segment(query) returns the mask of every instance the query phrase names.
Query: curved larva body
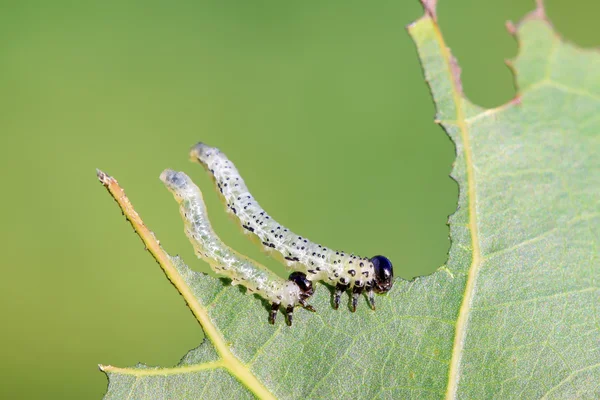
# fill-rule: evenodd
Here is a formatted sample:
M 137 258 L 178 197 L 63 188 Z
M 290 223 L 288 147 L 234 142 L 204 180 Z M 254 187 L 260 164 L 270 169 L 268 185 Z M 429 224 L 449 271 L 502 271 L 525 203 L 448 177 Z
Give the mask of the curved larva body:
M 353 289 L 353 310 L 356 305 L 356 299 L 363 290 L 367 291 L 370 303 L 374 307 L 372 291 L 376 283 L 374 266 L 370 259 L 327 248 L 292 232 L 270 217 L 252 196 L 235 166 L 219 149 L 200 143 L 191 149 L 191 158 L 202 165 L 211 173 L 229 211 L 233 213 L 245 230 L 257 236 L 266 250 L 274 250 L 282 256 L 288 266 L 295 270 L 304 272 L 310 281 L 321 281 L 336 286 L 338 290 L 334 298 L 334 304 L 337 308 L 340 292 L 347 289 Z M 391 283 L 390 279 L 389 287 L 381 292 L 389 290 Z
M 308 294 L 306 288 L 301 288 L 294 280 L 284 280 L 260 264 L 241 255 L 223 243 L 213 230 L 210 224 L 201 192 L 185 173 L 166 170 L 161 175 L 161 179 L 174 196 L 180 206 L 180 212 L 185 223 L 185 232 L 192 244 L 198 256 L 208 262 L 214 271 L 231 278 L 233 285 L 240 284 L 246 287 L 248 293 L 256 293 L 273 304 L 273 311 L 269 320 L 274 323 L 274 316 L 280 305 L 285 307 L 291 324 L 291 310 L 298 305 L 302 305 L 308 308 L 305 301 L 312 293 L 312 286 Z

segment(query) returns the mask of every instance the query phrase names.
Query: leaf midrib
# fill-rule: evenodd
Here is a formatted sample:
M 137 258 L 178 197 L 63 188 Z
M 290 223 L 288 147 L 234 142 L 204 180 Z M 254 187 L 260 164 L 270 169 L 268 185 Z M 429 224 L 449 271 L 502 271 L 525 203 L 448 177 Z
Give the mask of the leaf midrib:
M 460 76 L 454 76 L 452 69 L 452 56 L 449 49 L 446 45 L 438 24 L 427 14 L 424 18 L 429 18 L 434 29 L 434 35 L 440 47 L 442 56 L 446 64 L 446 69 L 450 77 L 453 98 L 456 111 L 456 125 L 460 132 L 465 158 L 467 181 L 467 202 L 469 217 L 468 227 L 471 236 L 472 252 L 472 260 L 469 268 L 463 297 L 455 327 L 455 333 L 450 364 L 446 394 L 446 399 L 455 399 L 457 393 L 460 371 L 460 367 L 471 307 L 475 286 L 481 263 L 481 258 L 476 207 L 476 190 L 472 154 L 465 115 L 463 109 L 463 95 L 459 85 Z

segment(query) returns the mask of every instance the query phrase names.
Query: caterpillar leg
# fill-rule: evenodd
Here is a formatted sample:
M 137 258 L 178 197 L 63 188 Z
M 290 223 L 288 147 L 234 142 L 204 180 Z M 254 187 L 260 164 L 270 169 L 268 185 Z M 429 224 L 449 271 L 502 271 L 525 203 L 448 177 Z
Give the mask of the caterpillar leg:
M 335 290 L 333 297 L 333 308 L 338 310 L 340 302 L 340 298 L 343 292 L 347 290 L 349 286 L 347 285 L 337 284 Z
M 356 286 L 352 288 L 351 303 L 351 311 L 355 313 L 358 301 L 358 300 L 360 296 L 364 290 L 364 287 L 360 286 L 361 287 Z
M 368 302 L 372 310 L 375 311 L 375 301 L 374 292 L 372 288 L 367 288 L 366 290 L 366 294 Z
M 294 307 L 292 306 L 288 306 L 286 309 L 285 314 L 286 312 L 286 323 L 289 327 L 290 326 L 292 325 L 293 315 L 293 311 Z
M 312 312 L 316 312 L 316 309 L 312 306 L 308 304 L 307 304 L 306 300 L 302 299 L 299 302 L 301 306 L 307 310 Z
M 272 326 L 275 322 L 275 321 L 280 304 L 278 303 L 272 303 L 271 308 L 269 315 L 268 321 Z

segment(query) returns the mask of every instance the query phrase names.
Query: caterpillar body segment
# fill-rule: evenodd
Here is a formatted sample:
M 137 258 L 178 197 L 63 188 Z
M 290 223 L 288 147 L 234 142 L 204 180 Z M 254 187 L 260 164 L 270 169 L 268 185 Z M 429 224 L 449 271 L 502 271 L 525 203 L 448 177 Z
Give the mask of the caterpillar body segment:
M 363 257 L 342 251 L 337 251 L 313 242 L 302 236 L 298 235 L 281 225 L 268 214 L 253 197 L 233 162 L 220 150 L 199 142 L 190 150 L 190 158 L 204 167 L 211 175 L 229 212 L 233 214 L 235 218 L 246 232 L 257 237 L 265 250 L 277 252 L 290 269 L 304 273 L 309 281 L 321 281 L 334 286 L 333 307 L 338 309 L 342 292 L 347 291 L 351 293 L 350 310 L 355 311 L 358 299 L 361 293 L 365 292 L 370 306 L 375 310 L 375 303 L 373 292 L 384 293 L 390 290 L 393 284 L 393 268 L 391 262 L 385 256 Z
M 241 255 L 223 243 L 213 230 L 208 218 L 201 191 L 186 174 L 167 169 L 161 174 L 160 178 L 175 198 L 180 207 L 180 212 L 185 224 L 185 233 L 192 244 L 197 255 L 208 263 L 215 272 L 231 279 L 233 285 L 239 284 L 245 286 L 248 294 L 257 294 L 272 304 L 268 322 L 274 324 L 277 312 L 281 306 L 285 311 L 287 324 L 291 326 L 294 307 L 299 305 L 311 311 L 315 310 L 306 302 L 313 293 L 312 282 L 302 273 L 292 273 L 288 280 L 284 280 L 259 263 Z

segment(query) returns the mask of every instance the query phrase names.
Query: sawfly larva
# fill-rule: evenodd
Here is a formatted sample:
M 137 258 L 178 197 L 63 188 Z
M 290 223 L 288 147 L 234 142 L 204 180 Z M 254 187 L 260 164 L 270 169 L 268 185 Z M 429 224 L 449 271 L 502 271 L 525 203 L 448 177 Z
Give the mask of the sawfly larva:
M 378 255 L 371 258 L 361 257 L 342 251 L 338 251 L 324 247 L 290 231 L 268 215 L 251 194 L 234 164 L 218 149 L 199 142 L 191 149 L 190 156 L 192 160 L 201 164 L 210 172 L 225 204 L 229 212 L 233 214 L 245 231 L 257 237 L 266 250 L 277 252 L 288 266 L 296 271 L 304 273 L 309 281 L 322 281 L 335 287 L 333 302 L 334 308 L 338 309 L 342 292 L 351 289 L 351 310 L 355 311 L 360 294 L 365 292 L 370 306 L 375 310 L 375 301 L 373 292 L 384 293 L 389 291 L 393 284 L 393 266 L 389 259 L 384 256 Z
M 288 280 L 284 280 L 259 263 L 241 255 L 223 243 L 213 230 L 209 222 L 202 194 L 199 189 L 186 174 L 167 169 L 159 177 L 174 196 L 180 207 L 180 212 L 185 224 L 185 232 L 194 247 L 196 254 L 207 262 L 215 272 L 231 279 L 233 285 L 239 284 L 245 286 L 248 294 L 257 294 L 271 303 L 271 310 L 269 316 L 269 323 L 274 324 L 277 312 L 281 306 L 285 309 L 286 323 L 291 326 L 294 306 L 299 305 L 313 312 L 313 307 L 307 304 L 307 300 L 313 293 L 312 283 L 304 273 L 298 271 L 291 274 Z

